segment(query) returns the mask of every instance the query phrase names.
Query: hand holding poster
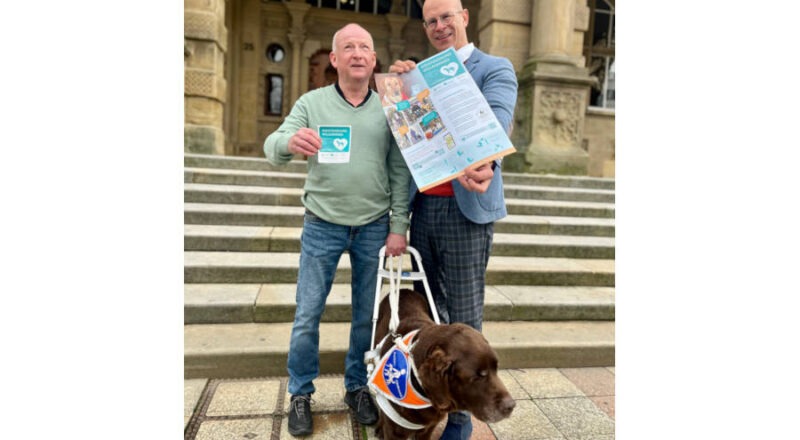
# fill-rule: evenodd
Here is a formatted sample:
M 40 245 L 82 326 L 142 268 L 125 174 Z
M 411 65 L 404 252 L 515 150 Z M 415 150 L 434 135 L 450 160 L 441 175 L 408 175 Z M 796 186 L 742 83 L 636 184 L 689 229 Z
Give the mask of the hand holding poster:
M 465 169 L 487 163 L 516 151 L 475 82 L 459 60 L 454 49 L 450 48 L 420 62 L 412 71 L 402 74 L 375 74 L 375 80 L 389 126 L 418 187 L 423 191 L 464 174 Z

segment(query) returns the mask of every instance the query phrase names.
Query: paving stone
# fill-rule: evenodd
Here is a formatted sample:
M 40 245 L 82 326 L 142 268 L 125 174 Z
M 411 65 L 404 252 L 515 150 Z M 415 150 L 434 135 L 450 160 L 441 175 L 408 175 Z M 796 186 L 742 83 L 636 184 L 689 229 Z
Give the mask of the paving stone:
M 207 416 L 255 415 L 260 414 L 271 414 L 275 413 L 280 383 L 280 379 L 258 380 L 225 381 L 218 384 L 206 413 Z
M 195 439 L 198 440 L 216 440 L 267 439 L 271 438 L 273 420 L 270 416 L 266 418 L 240 420 L 206 420 L 200 426 Z
M 607 414 L 613 419 L 615 418 L 615 396 L 594 396 L 589 399 L 601 410 Z
M 208 380 L 206 379 L 188 379 L 184 381 L 184 429 L 193 414 Z
M 558 370 L 571 381 L 587 396 L 613 396 L 615 383 L 614 380 L 614 375 L 605 368 L 599 367 L 595 368 L 562 368 Z
M 498 439 L 507 440 L 564 440 L 565 438 L 538 407 L 530 400 L 517 400 L 517 404 L 511 416 L 504 420 L 497 423 L 488 424 Z
M 534 401 L 544 414 L 563 435 L 569 440 L 586 440 L 595 438 L 602 435 L 613 435 L 615 431 L 615 424 L 613 419 L 599 409 L 588 397 L 567 397 L 566 398 L 534 399 Z
M 343 400 L 345 394 L 344 379 L 340 374 L 336 376 L 320 376 L 313 381 L 316 391 L 312 395 L 312 402 L 311 407 L 312 413 L 321 412 L 348 411 L 348 407 Z M 288 414 L 291 397 L 288 390 L 284 398 L 283 413 Z
M 547 398 L 562 397 L 585 396 L 576 385 L 569 380 L 555 368 L 543 368 L 541 369 L 518 369 L 508 370 L 509 372 L 532 398 Z
M 508 370 L 498 370 L 498 375 L 506 387 L 510 394 L 512 398 L 516 400 L 525 399 L 530 399 L 530 396 L 518 382 L 514 376 L 510 374 Z
M 348 413 L 326 413 L 324 414 L 313 414 L 313 433 L 309 436 L 301 438 L 311 440 L 338 440 L 353 439 L 353 433 L 351 421 Z M 288 419 L 284 418 L 281 423 L 280 434 L 280 439 L 294 439 L 295 437 L 291 436 L 288 431 Z
M 470 440 L 496 440 L 497 438 L 491 430 L 488 424 L 472 416 L 473 432 Z

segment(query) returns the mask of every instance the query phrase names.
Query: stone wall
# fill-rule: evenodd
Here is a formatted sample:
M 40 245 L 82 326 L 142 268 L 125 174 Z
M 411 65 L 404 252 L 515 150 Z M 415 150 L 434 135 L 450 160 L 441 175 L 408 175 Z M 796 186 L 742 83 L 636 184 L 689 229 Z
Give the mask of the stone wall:
M 348 22 L 357 22 L 372 33 L 379 62 L 384 73 L 396 58 L 425 58 L 436 53 L 426 38 L 420 21 L 400 15 L 374 15 L 307 6 L 302 0 L 289 3 L 254 0 L 185 0 L 185 152 L 262 156 L 263 139 L 277 128 L 291 109 L 295 98 L 309 89 L 310 59 L 316 52 L 329 50 L 332 33 Z M 535 58 L 535 46 L 549 47 L 533 35 L 534 3 L 527 0 L 463 0 L 470 15 L 468 38 L 485 52 L 508 58 L 515 67 L 520 83 L 512 140 L 519 152 L 507 158 L 506 168 L 515 171 L 530 171 L 531 164 L 525 157 L 532 146 L 539 144 L 557 147 L 566 142 L 589 156 L 578 168 L 564 168 L 561 172 L 614 177 L 614 111 L 583 107 L 576 117 L 575 102 L 583 102 L 585 83 L 581 45 L 589 11 L 584 0 L 567 0 L 573 5 L 570 13 L 561 13 L 560 37 L 565 41 L 553 46 L 565 50 L 566 59 L 548 67 L 549 56 Z M 265 114 L 266 78 L 270 73 L 284 77 L 282 112 L 281 116 Z M 286 52 L 281 62 L 270 61 L 264 54 L 269 44 L 279 44 Z M 553 0 L 540 0 L 552 6 L 564 5 Z M 553 27 L 554 18 L 541 17 L 546 23 Z M 559 72 L 570 66 L 575 72 Z M 546 38 L 557 38 L 554 32 Z
M 584 142 L 589 153 L 588 175 L 594 177 L 615 177 L 615 114 L 614 110 L 603 109 L 594 107 L 588 107 L 586 114 L 584 132 Z
M 225 0 L 185 0 L 184 19 L 184 87 L 185 102 L 184 151 L 191 152 L 215 154 L 224 154 L 225 137 L 222 126 L 226 92 L 226 84 L 224 73 L 227 33 L 224 23 L 225 7 Z

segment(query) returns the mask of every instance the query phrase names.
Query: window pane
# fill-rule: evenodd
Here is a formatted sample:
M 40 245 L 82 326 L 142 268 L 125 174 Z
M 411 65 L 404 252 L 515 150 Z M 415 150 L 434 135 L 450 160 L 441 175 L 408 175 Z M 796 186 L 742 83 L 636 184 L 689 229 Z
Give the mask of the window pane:
M 615 86 L 614 75 L 614 57 L 604 56 L 593 56 L 589 69 L 591 76 L 597 77 L 597 84 L 593 86 L 591 92 L 590 105 L 601 107 L 614 108 L 614 91 Z
M 266 57 L 271 61 L 276 63 L 280 62 L 284 59 L 285 53 L 284 49 L 278 44 L 270 44 L 266 51 Z
M 410 8 L 409 17 L 413 19 L 422 19 L 422 10 L 416 0 L 407 0 L 405 1 L 410 2 Z
M 338 0 L 340 4 L 340 9 L 343 10 L 348 10 L 352 11 L 355 10 L 355 0 Z
M 359 12 L 368 13 L 372 13 L 373 11 L 374 4 L 375 0 L 360 0 L 359 5 Z
M 608 1 L 604 0 L 597 0 L 596 4 L 596 8 L 597 10 L 608 11 L 613 11 L 613 7 Z
M 264 113 L 267 115 L 281 115 L 282 107 L 283 79 L 281 75 L 273 75 L 271 74 L 266 76 L 265 99 L 265 108 Z

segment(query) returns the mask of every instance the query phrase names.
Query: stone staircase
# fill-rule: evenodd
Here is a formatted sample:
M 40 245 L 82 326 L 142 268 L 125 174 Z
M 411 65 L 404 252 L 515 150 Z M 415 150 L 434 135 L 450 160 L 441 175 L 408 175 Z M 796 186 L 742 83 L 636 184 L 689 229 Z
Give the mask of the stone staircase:
M 306 170 L 304 161 L 294 161 L 284 167 L 273 167 L 262 159 L 185 154 L 184 159 L 184 378 L 225 378 L 286 375 L 286 357 L 294 312 L 294 298 L 303 214 L 300 198 Z M 614 366 L 615 297 L 614 180 L 606 179 L 504 173 L 508 217 L 495 224 L 494 245 L 488 268 L 483 332 L 498 354 L 501 368 Z M 342 373 L 349 332 L 349 258 L 342 257 L 321 324 L 320 359 L 322 373 Z

